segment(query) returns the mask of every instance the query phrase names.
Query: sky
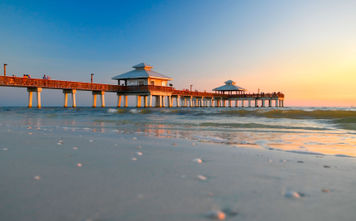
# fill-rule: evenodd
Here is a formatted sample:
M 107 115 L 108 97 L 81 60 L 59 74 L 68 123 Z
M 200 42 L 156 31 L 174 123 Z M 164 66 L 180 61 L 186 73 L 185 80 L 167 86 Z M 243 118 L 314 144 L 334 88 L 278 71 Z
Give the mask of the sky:
M 285 93 L 285 106 L 356 106 L 356 0 L 288 0 L 243 1 L 237 0 L 179 0 L 75 1 L 57 0 L 35 1 L 0 0 L 0 64 L 7 63 L 7 72 L 13 74 L 31 73 L 32 77 L 41 77 L 45 72 L 54 79 L 78 81 L 89 81 L 91 72 L 95 74 L 95 82 L 116 84 L 110 77 L 132 70 L 133 65 L 144 62 L 152 65 L 156 71 L 172 77 L 174 87 L 178 89 L 188 88 L 191 83 L 194 89 L 210 91 L 230 79 L 251 92 L 263 91 L 268 92 L 280 91 Z M 26 89 L 14 88 L 0 88 L 0 106 L 27 105 Z M 54 105 L 61 106 L 63 102 L 62 92 L 57 90 L 44 90 L 42 97 L 43 106 Z M 90 105 L 91 96 L 90 92 L 80 92 L 77 99 L 78 105 Z M 114 95 L 109 95 L 106 102 L 110 105 L 115 105 L 116 100 Z

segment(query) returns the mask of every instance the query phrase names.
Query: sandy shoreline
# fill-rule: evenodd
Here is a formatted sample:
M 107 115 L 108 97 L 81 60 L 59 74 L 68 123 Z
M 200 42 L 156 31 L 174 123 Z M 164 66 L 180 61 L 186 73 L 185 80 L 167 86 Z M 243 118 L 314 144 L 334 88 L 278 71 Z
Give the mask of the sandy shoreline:
M 32 130 L 9 131 L 2 129 L 0 136 L 1 141 L 0 162 L 0 220 L 210 220 L 207 216 L 212 210 L 229 209 L 234 212 L 225 220 L 353 220 L 356 215 L 356 195 L 354 191 L 355 182 L 356 160 L 352 158 L 298 154 L 272 150 L 265 150 L 233 147 L 225 145 L 201 143 L 193 143 L 187 140 L 168 139 L 122 134 L 114 137 L 99 133 L 77 134 L 64 133 L 59 135 L 52 132 Z M 301 197 L 296 199 L 286 197 L 285 193 L 290 191 L 299 192 Z M 199 158 L 203 163 L 193 160 Z

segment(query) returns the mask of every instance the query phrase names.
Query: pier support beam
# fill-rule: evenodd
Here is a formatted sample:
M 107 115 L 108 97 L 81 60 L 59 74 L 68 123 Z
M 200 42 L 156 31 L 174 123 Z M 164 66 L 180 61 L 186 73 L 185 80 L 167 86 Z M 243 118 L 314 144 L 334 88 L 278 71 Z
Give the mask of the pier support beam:
M 36 92 L 37 94 L 37 108 L 41 108 L 41 96 L 42 88 L 27 88 L 28 94 L 28 108 L 32 108 L 33 96 L 33 92 Z
M 147 108 L 148 106 L 148 96 L 144 96 L 144 107 Z
M 105 107 L 105 91 L 92 91 L 93 99 L 93 103 L 92 107 L 95 108 L 97 103 L 97 95 L 101 95 L 101 107 Z
M 259 100 L 255 99 L 255 107 L 258 107 L 258 101 Z
M 128 96 L 126 95 L 124 95 L 124 107 L 127 108 L 128 106 Z
M 268 101 L 268 106 L 271 107 L 272 105 L 272 100 L 270 98 Z
M 162 107 L 162 96 L 156 96 L 155 103 L 156 101 L 155 107 L 159 107 L 158 108 Z
M 97 100 L 97 94 L 93 92 L 92 91 L 93 98 L 93 102 L 92 107 L 95 108 L 96 108 Z M 65 104 L 66 102 L 67 96 L 65 93 Z
M 228 102 L 230 109 L 232 106 L 232 100 L 230 99 L 229 98 Z
M 181 99 L 180 96 L 177 96 L 176 99 L 176 107 L 180 107 L 180 103 Z
M 141 107 L 141 97 L 142 96 L 138 95 L 136 97 L 136 107 L 139 108 Z
M 76 89 L 65 89 L 63 90 L 64 98 L 64 108 L 67 108 L 68 106 L 68 94 L 71 94 L 72 96 L 72 107 L 75 108 L 76 106 Z
M 122 98 L 121 95 L 117 94 L 117 107 L 120 108 L 121 106 L 121 104 L 122 100 L 121 102 Z
M 169 108 L 173 107 L 172 98 L 171 96 L 167 96 L 167 105 Z
M 191 96 L 189 99 L 189 103 L 190 107 L 193 107 L 193 98 Z
M 278 101 L 278 99 L 276 99 L 275 102 L 275 107 L 278 107 L 279 106 Z
M 262 99 L 262 107 L 265 107 L 265 99 Z
M 251 99 L 249 99 L 248 102 L 248 107 L 251 107 Z
M 151 109 L 152 105 L 152 98 L 153 98 L 151 94 L 149 96 L 149 106 Z

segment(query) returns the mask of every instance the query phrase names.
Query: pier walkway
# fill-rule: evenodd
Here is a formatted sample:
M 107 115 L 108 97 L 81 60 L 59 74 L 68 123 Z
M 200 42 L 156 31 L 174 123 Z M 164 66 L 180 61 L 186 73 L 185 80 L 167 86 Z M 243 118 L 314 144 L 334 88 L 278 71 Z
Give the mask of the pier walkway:
M 246 93 L 238 94 L 227 94 L 212 92 L 205 92 L 186 90 L 178 90 L 173 87 L 167 86 L 146 85 L 134 86 L 123 86 L 107 84 L 55 80 L 30 78 L 10 76 L 0 76 L 0 86 L 7 87 L 18 87 L 27 88 L 28 94 L 28 107 L 32 108 L 33 95 L 34 91 L 37 95 L 37 107 L 41 109 L 41 95 L 42 89 L 56 89 L 63 90 L 64 98 L 64 107 L 68 107 L 68 95 L 72 95 L 72 107 L 76 107 L 76 91 L 91 91 L 93 96 L 93 107 L 96 107 L 98 94 L 101 98 L 101 107 L 105 107 L 105 92 L 116 93 L 118 98 L 117 107 L 128 107 L 128 96 L 132 95 L 136 97 L 136 107 L 198 107 L 267 107 L 284 107 L 284 93 L 257 93 L 250 94 Z M 155 101 L 153 106 L 153 100 Z

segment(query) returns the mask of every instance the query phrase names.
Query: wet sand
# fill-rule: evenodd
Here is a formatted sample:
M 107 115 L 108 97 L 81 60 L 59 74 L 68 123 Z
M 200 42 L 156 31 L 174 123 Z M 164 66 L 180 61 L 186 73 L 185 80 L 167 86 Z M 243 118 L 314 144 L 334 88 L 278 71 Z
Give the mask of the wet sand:
M 23 130 L 10 130 L 0 129 L 0 220 L 12 221 L 25 220 L 31 221 L 50 220 L 100 220 L 104 221 L 119 220 L 213 220 L 212 212 L 218 210 L 224 211 L 226 220 L 259 220 L 263 221 L 288 220 L 354 220 L 356 216 L 356 171 L 356 162 L 355 158 L 291 153 L 281 151 L 233 147 L 221 144 L 193 143 L 189 140 L 148 137 L 139 134 L 108 136 L 99 133 L 73 134 L 69 132 L 57 133 L 35 129 Z

